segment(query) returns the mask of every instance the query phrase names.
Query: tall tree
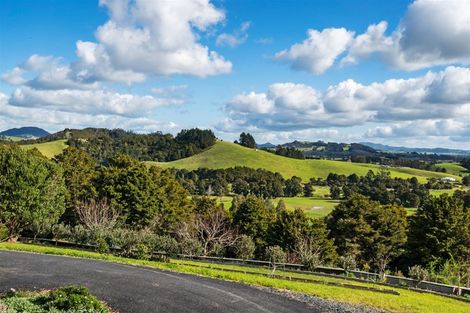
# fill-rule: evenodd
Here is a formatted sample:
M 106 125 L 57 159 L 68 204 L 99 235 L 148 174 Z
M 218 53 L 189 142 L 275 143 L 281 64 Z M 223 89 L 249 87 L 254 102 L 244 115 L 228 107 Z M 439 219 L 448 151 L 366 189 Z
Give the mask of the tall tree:
M 254 240 L 257 247 L 257 253 L 260 254 L 266 245 L 270 223 L 275 219 L 274 212 L 270 210 L 262 199 L 253 196 L 249 196 L 245 199 L 240 201 L 237 208 L 233 213 L 233 225 L 238 228 L 241 234 L 249 235 Z
M 38 230 L 43 226 L 55 224 L 64 210 L 64 202 L 66 190 L 61 168 L 56 164 L 41 157 L 36 156 L 17 147 L 0 146 L 0 224 L 5 225 L 8 229 L 8 239 L 14 240 L 19 236 L 21 232 L 27 228 L 32 228 Z
M 360 195 L 353 195 L 347 200 L 339 204 L 326 218 L 327 225 L 330 232 L 330 237 L 334 238 L 337 249 L 339 255 L 346 256 L 354 254 L 359 264 L 366 267 L 373 266 L 378 270 L 382 267 L 384 260 L 388 263 L 403 253 L 403 248 L 406 241 L 406 231 L 407 227 L 406 212 L 402 207 L 390 205 L 388 206 L 381 206 L 378 202 L 369 200 L 367 197 Z
M 452 257 L 457 260 L 468 259 L 470 255 L 470 210 L 465 208 L 461 199 L 444 194 L 439 197 L 434 197 L 426 201 L 417 211 L 415 215 L 411 217 L 408 245 L 408 249 L 412 263 L 425 265 L 436 259 L 444 261 Z
M 69 224 L 76 224 L 78 221 L 78 217 L 75 213 L 76 206 L 80 203 L 87 203 L 97 197 L 96 180 L 98 176 L 97 165 L 94 159 L 83 150 L 73 147 L 68 147 L 54 159 L 63 167 L 65 183 L 68 191 L 66 199 L 66 210 L 62 218 L 63 221 Z
M 239 140 L 240 145 L 250 148 L 254 148 L 256 147 L 256 143 L 254 137 L 249 133 L 242 132 L 240 135 Z

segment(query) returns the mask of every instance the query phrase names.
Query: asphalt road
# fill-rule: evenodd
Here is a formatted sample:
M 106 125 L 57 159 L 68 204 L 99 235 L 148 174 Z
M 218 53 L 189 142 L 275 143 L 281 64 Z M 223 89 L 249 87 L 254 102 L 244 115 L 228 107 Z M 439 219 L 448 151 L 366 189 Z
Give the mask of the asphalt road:
M 66 285 L 83 285 L 89 288 L 93 294 L 121 313 L 131 312 L 135 313 L 166 312 L 170 313 L 199 312 L 207 313 L 214 312 L 300 312 L 326 312 L 320 308 L 312 308 L 303 303 L 299 302 L 255 288 L 242 284 L 189 275 L 131 266 L 95 260 L 5 251 L 0 251 L 0 292 L 5 292 L 11 288 L 32 290 L 36 289 L 55 288 Z

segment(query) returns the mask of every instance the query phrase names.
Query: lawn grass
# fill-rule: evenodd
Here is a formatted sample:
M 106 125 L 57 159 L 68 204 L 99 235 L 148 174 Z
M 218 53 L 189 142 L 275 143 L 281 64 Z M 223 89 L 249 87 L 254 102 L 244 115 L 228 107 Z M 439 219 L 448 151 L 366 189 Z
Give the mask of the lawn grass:
M 56 141 L 52 141 L 43 143 L 35 144 L 21 145 L 21 148 L 26 150 L 30 150 L 31 149 L 36 148 L 46 157 L 50 159 L 59 154 L 63 152 L 62 151 L 68 147 L 67 143 L 66 145 L 66 140 L 54 140 Z
M 469 174 L 469 171 L 458 163 L 450 162 L 444 162 L 440 163 L 437 163 L 436 166 L 437 167 L 446 169 L 446 173 L 451 174 L 457 176 Z
M 398 291 L 400 295 L 383 294 L 372 291 L 349 289 L 343 287 L 327 285 L 320 283 L 311 283 L 297 282 L 250 274 L 228 272 L 215 268 L 222 265 L 213 265 L 213 268 L 203 268 L 173 260 L 168 263 L 129 259 L 92 252 L 63 248 L 13 243 L 0 243 L 0 249 L 22 251 L 97 259 L 132 265 L 143 266 L 186 273 L 262 286 L 295 291 L 329 299 L 352 303 L 372 306 L 393 312 L 405 312 L 409 313 L 416 312 L 433 313 L 452 312 L 459 313 L 468 312 L 470 305 L 465 302 L 433 294 L 416 292 L 399 288 L 387 287 L 379 287 L 392 289 Z M 357 284 L 364 284 L 377 288 L 377 284 L 357 282 Z M 241 266 L 223 265 L 227 267 L 236 268 Z M 257 269 L 262 271 L 267 269 Z
M 146 163 L 168 168 L 176 168 L 192 170 L 200 168 L 223 169 L 238 166 L 245 166 L 253 168 L 261 168 L 274 172 L 278 172 L 286 178 L 297 176 L 301 178 L 304 182 L 313 177 L 317 177 L 326 178 L 329 173 L 333 173 L 349 175 L 354 173 L 360 176 L 366 175 L 369 170 L 380 171 L 380 165 L 355 163 L 329 160 L 316 160 L 310 159 L 304 160 L 289 158 L 277 155 L 264 151 L 256 149 L 251 149 L 229 142 L 218 141 L 214 146 L 203 152 L 190 157 L 170 162 L 148 162 Z M 426 182 L 428 178 L 434 177 L 439 178 L 453 175 L 446 173 L 441 173 L 410 168 L 392 168 L 387 168 L 393 177 L 406 178 L 416 177 L 421 182 Z M 455 176 L 456 180 L 461 178 Z

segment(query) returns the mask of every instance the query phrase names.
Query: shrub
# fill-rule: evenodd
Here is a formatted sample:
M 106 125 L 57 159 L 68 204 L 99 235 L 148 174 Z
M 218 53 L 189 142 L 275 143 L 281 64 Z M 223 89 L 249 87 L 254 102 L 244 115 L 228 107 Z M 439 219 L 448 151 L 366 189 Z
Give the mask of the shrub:
M 255 243 L 251 237 L 246 235 L 242 235 L 236 244 L 235 248 L 236 250 L 237 257 L 242 259 L 245 260 L 251 259 L 254 257 L 254 253 L 256 249 L 256 247 Z
M 268 246 L 265 251 L 266 257 L 270 262 L 273 269 L 273 274 L 277 266 L 275 265 L 278 263 L 282 263 L 286 261 L 286 257 L 287 257 L 286 253 L 281 247 L 277 246 Z
M 201 255 L 203 249 L 201 243 L 196 239 L 183 239 L 180 243 L 180 249 L 181 253 L 192 256 L 197 256 Z
M 61 312 L 72 313 L 109 313 L 108 308 L 91 294 L 86 288 L 70 286 L 47 292 L 36 293 L 26 292 L 16 292 L 8 293 L 5 298 L 0 299 L 0 312 L 44 313 L 57 313 Z
M 409 268 L 409 276 L 414 279 L 418 281 L 418 283 L 423 281 L 427 280 L 429 276 L 429 272 L 423 267 L 419 265 L 415 265 Z
M 105 313 L 109 312 L 108 310 L 101 302 L 91 295 L 87 288 L 83 287 L 69 286 L 70 287 L 65 287 L 52 291 L 47 295 L 43 297 L 40 297 L 34 302 L 43 306 L 44 308 L 49 310 L 54 309 L 71 312 L 82 312 Z
M 0 225 L 0 242 L 4 241 L 8 239 L 8 231 L 7 227 L 1 224 Z

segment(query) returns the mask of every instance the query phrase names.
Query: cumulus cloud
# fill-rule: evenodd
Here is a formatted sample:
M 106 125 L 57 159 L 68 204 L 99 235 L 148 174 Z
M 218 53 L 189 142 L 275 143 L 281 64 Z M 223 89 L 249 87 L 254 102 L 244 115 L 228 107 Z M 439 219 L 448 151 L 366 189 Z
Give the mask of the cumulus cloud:
M 364 85 L 352 80 L 347 80 L 329 87 L 322 92 L 304 84 L 283 83 L 273 84 L 264 92 L 253 92 L 237 95 L 225 105 L 226 120 L 218 126 L 221 130 L 233 131 L 247 129 L 276 131 L 280 132 L 339 127 L 343 128 L 377 123 L 386 124 L 379 127 L 370 129 L 367 133 L 367 137 L 405 136 L 469 136 L 470 114 L 470 72 L 469 68 L 449 67 L 439 73 L 431 72 L 419 77 L 407 79 L 391 79 L 383 82 Z
M 99 4 L 109 11 L 109 19 L 95 31 L 96 42 L 77 40 L 76 45 L 77 60 L 69 64 L 64 64 L 58 57 L 33 55 L 22 64 L 2 75 L 2 80 L 12 85 L 21 85 L 26 83 L 25 74 L 31 71 L 37 75 L 36 79 L 29 81 L 28 85 L 35 88 L 51 89 L 72 88 L 79 89 L 92 87 L 95 83 L 105 81 L 118 82 L 130 84 L 143 81 L 150 76 L 190 75 L 200 77 L 229 73 L 232 67 L 231 62 L 226 60 L 220 55 L 199 42 L 199 36 L 225 19 L 224 12 L 216 7 L 208 0 L 169 1 L 163 0 L 147 1 L 143 0 L 101 0 Z M 236 39 L 243 42 L 250 23 L 243 23 Z
M 16 67 L 11 70 L 4 73 L 1 77 L 2 81 L 3 81 L 11 85 L 20 85 L 26 82 L 27 81 L 23 76 L 25 72 L 22 68 L 18 67 Z
M 321 74 L 323 73 L 332 66 L 339 55 L 346 51 L 354 36 L 354 32 L 349 31 L 344 28 L 328 28 L 320 32 L 310 28 L 307 33 L 307 38 L 301 43 L 294 44 L 293 46 L 286 50 L 279 52 L 275 55 L 275 59 L 291 63 L 292 67 L 296 69 L 306 70 L 315 74 Z
M 217 47 L 218 46 L 226 46 L 235 47 L 243 43 L 247 40 L 248 36 L 248 29 L 250 28 L 251 24 L 250 22 L 244 22 L 240 25 L 239 29 L 235 30 L 232 34 L 228 33 L 223 33 L 218 36 L 216 40 Z
M 0 116 L 0 124 L 2 128 L 11 127 L 17 127 L 27 125 L 35 125 L 46 128 L 51 131 L 60 130 L 66 125 L 71 128 L 100 127 L 132 129 L 137 132 L 168 131 L 173 131 L 179 126 L 172 122 L 161 122 L 152 118 L 142 117 L 130 117 L 121 115 L 105 114 L 93 112 L 74 112 L 59 110 L 52 110 L 47 107 L 29 107 L 10 105 L 10 96 L 0 93 L 0 110 L 2 113 Z
M 439 65 L 462 64 L 470 64 L 470 11 L 466 0 L 450 0 L 446 1 L 432 0 L 416 0 L 409 7 L 396 29 L 387 36 L 387 29 L 388 25 L 386 21 L 370 25 L 364 33 L 354 36 L 354 33 L 343 28 L 328 28 L 322 31 L 308 30 L 308 37 L 304 42 L 293 45 L 290 49 L 282 51 L 277 54 L 275 59 L 289 61 L 295 69 L 305 70 L 315 74 L 321 74 L 334 65 L 336 59 L 340 59 L 340 65 L 354 64 L 373 55 L 375 55 L 392 68 L 410 71 Z M 341 53 L 347 54 L 340 58 Z
M 110 20 L 96 30 L 97 42 L 77 42 L 77 54 L 79 58 L 74 67 L 83 79 L 88 80 L 101 79 L 121 81 L 125 78 L 120 74 L 126 74 L 129 82 L 140 81 L 147 75 L 168 75 L 183 74 L 203 77 L 231 72 L 232 64 L 216 52 L 199 43 L 196 31 L 203 32 L 224 20 L 224 12 L 218 9 L 207 0 L 173 1 L 159 0 L 157 1 L 101 0 L 100 5 L 106 7 L 110 14 Z
M 179 104 L 180 102 L 172 99 L 166 100 L 155 98 L 149 95 L 141 96 L 112 92 L 100 89 L 96 90 L 77 90 L 72 89 L 50 90 L 39 90 L 24 86 L 15 90 L 9 100 L 9 104 L 16 106 L 46 108 L 52 110 L 57 110 L 67 112 L 71 112 L 95 114 L 110 114 L 126 116 L 138 116 L 162 106 L 173 104 Z

